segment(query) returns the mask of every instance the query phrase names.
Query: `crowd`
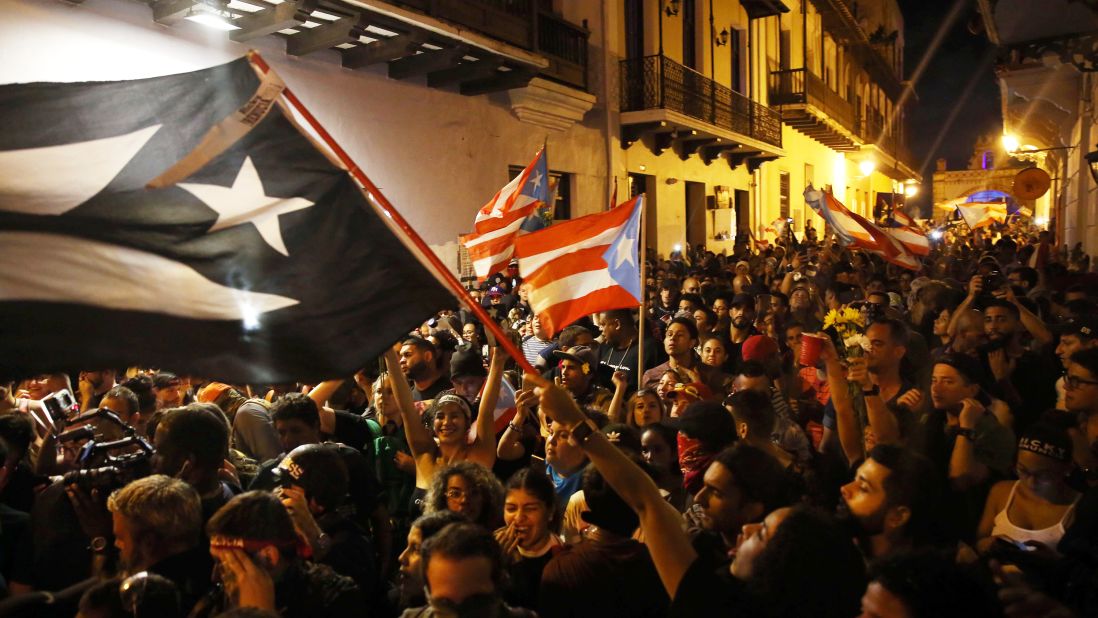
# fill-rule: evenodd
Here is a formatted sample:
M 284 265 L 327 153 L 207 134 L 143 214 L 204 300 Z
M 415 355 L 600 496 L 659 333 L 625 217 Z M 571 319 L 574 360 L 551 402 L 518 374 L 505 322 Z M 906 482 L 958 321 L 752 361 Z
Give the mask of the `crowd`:
M 814 239 L 737 248 L 732 256 L 694 250 L 665 259 L 648 251 L 645 309 L 605 310 L 551 334 L 532 313 L 516 267 L 489 279 L 475 295 L 539 374 L 524 374 L 468 312 L 444 310 L 412 333 L 393 333 L 394 346 L 356 374 L 316 384 L 228 384 L 213 376 L 178 376 L 166 368 L 90 368 L 76 375 L 11 376 L 0 396 L 0 616 L 546 617 L 716 616 L 805 617 L 1098 616 L 1098 297 L 1083 260 L 1053 247 L 1048 235 L 1009 229 L 936 246 L 916 274 Z

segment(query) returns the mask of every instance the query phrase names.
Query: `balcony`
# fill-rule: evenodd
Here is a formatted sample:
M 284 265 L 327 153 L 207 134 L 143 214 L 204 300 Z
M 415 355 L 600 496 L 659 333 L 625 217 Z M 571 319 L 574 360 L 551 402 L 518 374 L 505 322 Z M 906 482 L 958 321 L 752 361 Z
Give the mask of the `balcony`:
M 587 90 L 587 42 L 589 34 L 587 29 L 570 23 L 548 12 L 537 10 L 535 0 L 397 0 L 394 4 L 412 9 L 438 19 L 467 27 L 493 38 L 545 56 L 549 61 L 549 66 L 539 71 L 542 76 L 567 85 Z
M 770 103 L 779 107 L 782 121 L 808 136 L 837 151 L 857 151 L 858 146 L 855 134 L 858 128 L 857 116 L 854 106 L 829 87 L 824 81 L 804 68 L 771 72 L 769 83 Z
M 750 99 L 664 56 L 654 55 L 621 61 L 621 100 L 623 142 L 626 147 L 639 139 L 650 137 L 653 151 L 658 154 L 670 147 L 684 159 L 698 152 L 707 163 L 725 153 L 732 168 L 747 162 L 749 170 L 779 155 L 782 143 L 782 117 L 774 110 Z

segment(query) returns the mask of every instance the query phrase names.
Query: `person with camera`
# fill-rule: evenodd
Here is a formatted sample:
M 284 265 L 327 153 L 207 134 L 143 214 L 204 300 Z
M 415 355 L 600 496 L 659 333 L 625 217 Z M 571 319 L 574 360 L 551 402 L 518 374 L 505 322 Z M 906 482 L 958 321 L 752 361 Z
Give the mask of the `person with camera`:
M 274 491 L 289 513 L 299 536 L 309 544 L 314 561 L 331 567 L 335 572 L 353 579 L 365 595 L 373 599 L 380 598 L 374 548 L 362 528 L 340 511 L 348 495 L 349 479 L 346 465 L 338 453 L 321 444 L 308 444 L 297 447 L 283 459 L 276 470 L 279 485 Z
M 1053 340 L 1051 331 L 1017 296 L 997 271 L 989 271 L 986 275 L 976 274 L 969 280 L 968 295 L 955 312 L 948 331 L 955 335 L 958 331 L 960 318 L 967 314 L 969 309 L 981 307 L 987 343 L 978 351 L 985 367 L 995 380 L 993 393 L 1009 405 L 1014 416 L 1012 427 L 1016 432 L 1021 432 L 1045 410 L 1054 406 L 1056 401 L 1054 365 L 1050 350 L 1044 350 Z M 1037 347 L 1033 350 L 1025 347 L 1022 337 L 1027 334 L 1032 337 Z M 986 262 L 981 262 L 981 267 L 986 270 Z
M 277 496 L 267 492 L 250 491 L 233 498 L 207 524 L 206 531 L 210 541 L 209 552 L 216 562 L 215 571 L 220 584 L 196 608 L 192 615 L 213 616 L 224 610 L 235 608 L 252 608 L 276 612 L 283 618 L 348 618 L 361 616 L 367 604 L 363 593 L 351 578 L 340 575 L 327 566 L 307 560 L 308 550 L 298 537 L 291 516 Z

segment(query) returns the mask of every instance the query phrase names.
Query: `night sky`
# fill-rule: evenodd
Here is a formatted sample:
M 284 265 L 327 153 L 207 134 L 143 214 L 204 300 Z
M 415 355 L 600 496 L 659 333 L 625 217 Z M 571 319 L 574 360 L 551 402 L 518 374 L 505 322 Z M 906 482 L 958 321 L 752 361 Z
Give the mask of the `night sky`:
M 965 5 L 941 45 L 914 86 L 918 98 L 908 113 L 908 145 L 925 178 L 924 189 L 914 202 L 929 207 L 929 182 L 937 158 L 944 157 L 949 161 L 949 169 L 966 169 L 977 138 L 991 131 L 1000 132 L 1002 125 L 999 91 L 994 76 L 994 47 L 983 32 L 973 35 L 968 27 L 981 23 L 975 0 L 898 0 L 905 22 L 905 79 L 911 79 L 928 48 L 956 2 Z M 972 79 L 971 92 L 966 101 L 961 100 Z M 952 122 L 947 122 L 952 114 L 956 114 Z

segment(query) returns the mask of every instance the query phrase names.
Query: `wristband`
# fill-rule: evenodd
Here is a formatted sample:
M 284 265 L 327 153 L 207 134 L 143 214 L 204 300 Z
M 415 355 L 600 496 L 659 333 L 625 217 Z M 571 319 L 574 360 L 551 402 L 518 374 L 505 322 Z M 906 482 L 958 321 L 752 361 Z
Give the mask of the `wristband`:
M 508 427 L 512 430 L 516 432 L 521 432 L 521 427 L 517 426 L 512 422 L 508 422 Z
M 876 396 L 880 396 L 880 389 L 879 385 L 875 384 L 873 386 L 867 389 L 863 389 L 862 392 L 864 397 Z
M 975 429 L 958 428 L 956 431 L 957 437 L 964 437 L 971 441 L 974 445 L 976 434 Z
M 590 423 L 586 422 L 582 422 L 571 430 L 571 435 L 573 439 L 578 445 L 583 446 L 593 433 L 594 431 L 592 428 Z

